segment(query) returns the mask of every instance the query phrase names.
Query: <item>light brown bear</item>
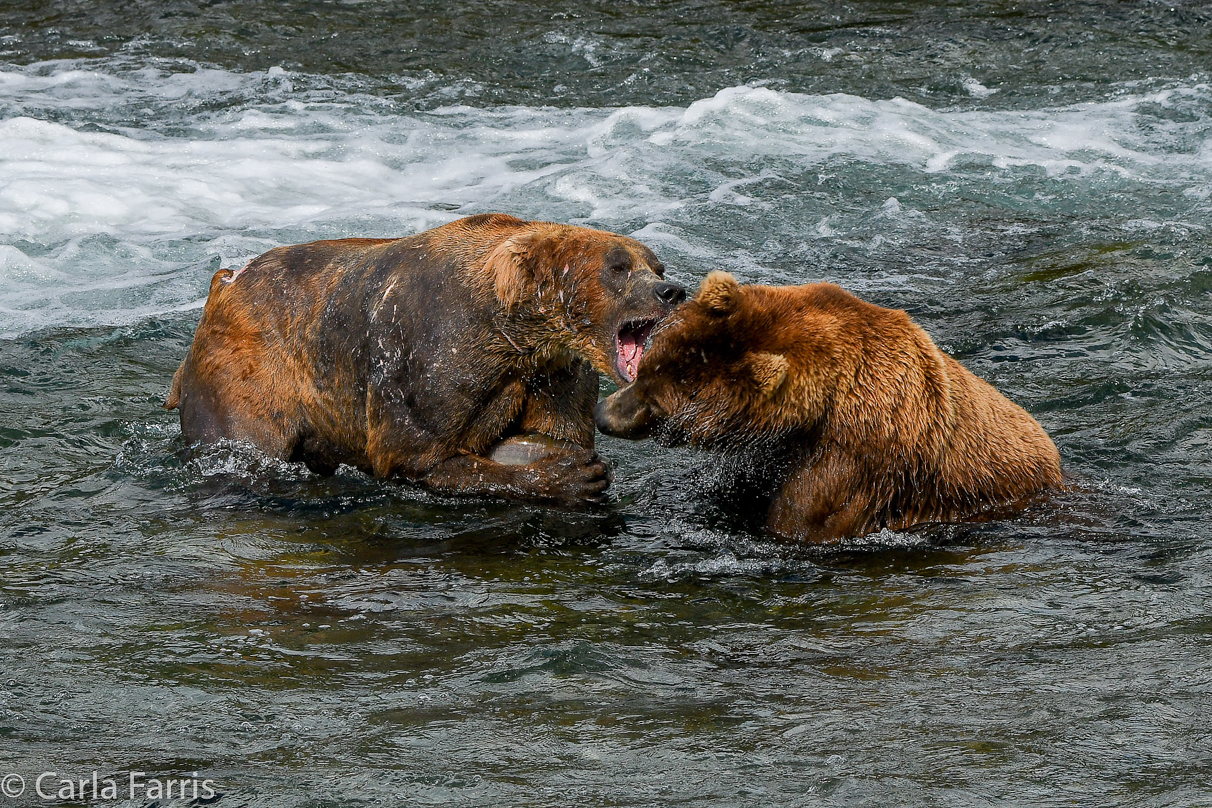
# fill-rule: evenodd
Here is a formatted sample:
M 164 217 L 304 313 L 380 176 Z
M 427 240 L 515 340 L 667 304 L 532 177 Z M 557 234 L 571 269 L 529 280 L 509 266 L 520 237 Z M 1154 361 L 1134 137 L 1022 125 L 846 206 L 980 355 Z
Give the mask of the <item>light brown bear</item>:
M 632 379 L 650 329 L 686 297 L 684 287 L 664 280 L 664 267 L 648 247 L 628 237 L 585 228 L 485 213 L 406 238 L 323 241 L 273 249 L 239 271 L 221 270 L 214 276 L 193 344 L 174 378 L 166 408 L 180 407 L 182 436 L 190 444 L 228 439 L 245 441 L 280 459 L 305 462 L 315 472 L 330 474 L 343 463 L 377 476 L 410 480 L 439 493 L 488 495 L 564 504 L 600 500 L 609 481 L 609 469 L 594 452 L 593 410 L 601 371 L 624 383 Z
M 712 272 L 695 299 L 681 306 L 661 325 L 641 363 L 636 381 L 599 403 L 594 418 L 602 433 L 632 440 L 650 436 L 667 445 L 683 444 L 735 453 L 765 453 L 769 467 L 776 469 L 765 526 L 776 535 L 806 542 L 825 542 L 924 523 L 972 519 L 1022 508 L 1043 491 L 1061 486 L 1058 450 L 1037 421 L 943 352 L 904 312 L 869 304 L 834 285 L 821 283 L 790 287 L 741 286 L 728 273 Z

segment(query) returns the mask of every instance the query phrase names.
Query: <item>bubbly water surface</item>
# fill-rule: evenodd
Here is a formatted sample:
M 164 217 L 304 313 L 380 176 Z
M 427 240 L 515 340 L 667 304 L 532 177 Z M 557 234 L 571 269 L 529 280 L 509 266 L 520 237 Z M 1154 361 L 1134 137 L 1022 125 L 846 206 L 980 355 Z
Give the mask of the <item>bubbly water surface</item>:
M 214 779 L 223 805 L 1074 805 L 1206 805 L 1212 803 L 1212 532 L 1212 96 L 1206 8 L 1149 4 L 665 5 L 655 10 L 597 4 L 134 3 L 0 10 L 0 774 L 191 775 Z M 326 480 L 231 445 L 182 461 L 176 415 L 158 408 L 192 335 L 211 274 L 277 245 L 328 237 L 403 235 L 486 210 L 585 224 L 639 237 L 689 286 L 717 267 L 759 282 L 834 281 L 878 304 L 907 309 L 946 350 L 1034 414 L 1055 439 L 1074 490 L 1012 521 L 878 534 L 830 552 L 807 552 L 741 529 L 702 495 L 717 475 L 708 456 L 604 439 L 598 449 L 617 463 L 614 505 L 569 514 L 510 503 L 440 499 L 344 470 Z

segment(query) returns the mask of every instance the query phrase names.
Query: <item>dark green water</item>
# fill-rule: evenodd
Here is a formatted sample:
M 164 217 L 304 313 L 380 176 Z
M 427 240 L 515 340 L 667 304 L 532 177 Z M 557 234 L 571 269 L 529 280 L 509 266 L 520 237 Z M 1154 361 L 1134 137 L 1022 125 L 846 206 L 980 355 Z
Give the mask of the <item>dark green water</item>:
M 1212 806 L 1212 533 L 1207 524 L 1212 462 L 1212 7 L 1193 3 L 709 4 L 51 3 L 0 6 L 0 764 L 26 781 L 26 794 L 0 804 L 37 805 L 32 782 L 44 770 L 73 778 L 147 776 L 211 778 L 222 805 Z M 158 409 L 190 340 L 210 274 L 279 244 L 344 235 L 402 235 L 486 209 L 587 224 L 637 235 L 690 286 L 717 267 L 754 282 L 834 281 L 879 304 L 908 309 L 945 349 L 1033 413 L 1054 437 L 1076 490 L 1015 520 L 876 536 L 829 553 L 808 552 L 739 532 L 699 494 L 714 474 L 709 457 L 602 439 L 598 449 L 617 463 L 614 505 L 578 515 L 500 502 L 442 500 L 345 471 L 325 480 L 232 446 L 182 462 L 175 414 Z

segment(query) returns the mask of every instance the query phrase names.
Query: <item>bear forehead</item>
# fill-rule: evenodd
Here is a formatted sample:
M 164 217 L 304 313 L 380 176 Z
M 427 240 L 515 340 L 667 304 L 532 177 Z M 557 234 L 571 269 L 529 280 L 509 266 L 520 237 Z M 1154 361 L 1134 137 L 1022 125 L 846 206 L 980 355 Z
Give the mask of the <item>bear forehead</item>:
M 647 262 L 656 260 L 655 254 L 644 244 L 634 239 L 614 233 L 589 229 L 584 229 L 580 231 L 586 238 L 590 242 L 607 253 L 625 253 L 634 259 L 638 259 Z
M 678 319 L 659 329 L 648 352 L 654 364 L 715 372 L 719 372 L 727 362 L 751 346 L 745 343 L 755 341 L 742 334 L 734 334 L 733 324 L 722 318 L 691 311 L 684 311 L 673 314 Z
M 586 230 L 578 234 L 573 234 L 560 241 L 559 247 L 563 249 L 577 254 L 590 264 L 626 268 L 636 270 L 649 269 L 653 271 L 660 271 L 664 267 L 656 256 L 646 245 L 626 237 L 594 230 Z

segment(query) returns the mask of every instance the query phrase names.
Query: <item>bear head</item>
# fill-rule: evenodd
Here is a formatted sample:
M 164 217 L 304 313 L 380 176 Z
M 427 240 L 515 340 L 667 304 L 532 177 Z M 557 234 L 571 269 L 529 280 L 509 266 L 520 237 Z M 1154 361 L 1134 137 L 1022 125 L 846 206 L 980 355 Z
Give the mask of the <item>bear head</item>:
M 696 298 L 682 306 L 658 328 L 634 382 L 599 403 L 595 410 L 595 424 L 606 435 L 631 439 L 651 437 L 666 445 L 686 444 L 707 448 L 742 448 L 754 442 L 777 437 L 792 428 L 801 427 L 808 416 L 798 402 L 792 363 L 786 319 L 794 315 L 770 287 L 742 287 L 730 274 L 716 271 L 706 277 Z
M 686 290 L 681 285 L 664 280 L 665 269 L 651 249 L 634 239 L 588 228 L 539 222 L 520 223 L 520 227 L 489 254 L 486 265 L 500 307 L 499 326 L 512 343 L 554 356 L 568 350 L 588 360 L 597 369 L 624 385 L 634 380 L 650 333 L 686 297 Z

